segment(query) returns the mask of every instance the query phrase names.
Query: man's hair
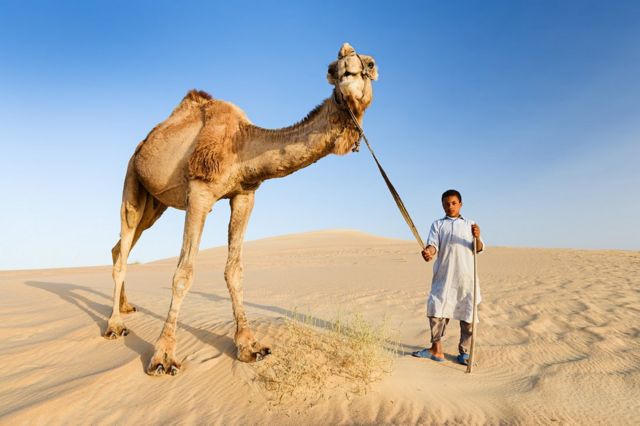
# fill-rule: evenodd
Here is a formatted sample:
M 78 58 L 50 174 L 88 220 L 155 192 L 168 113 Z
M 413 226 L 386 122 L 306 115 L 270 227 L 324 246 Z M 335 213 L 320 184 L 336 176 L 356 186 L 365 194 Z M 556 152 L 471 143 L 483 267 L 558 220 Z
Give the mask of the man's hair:
M 457 190 L 453 189 L 449 189 L 442 194 L 441 201 L 444 201 L 446 197 L 455 196 L 458 198 L 459 202 L 462 202 L 462 198 L 460 193 Z

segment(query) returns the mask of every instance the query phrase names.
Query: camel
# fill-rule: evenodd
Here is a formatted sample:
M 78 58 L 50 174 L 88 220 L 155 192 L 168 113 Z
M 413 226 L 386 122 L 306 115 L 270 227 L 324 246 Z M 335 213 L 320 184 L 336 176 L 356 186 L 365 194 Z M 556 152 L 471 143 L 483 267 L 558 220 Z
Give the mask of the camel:
M 219 199 L 230 199 L 231 212 L 228 233 L 228 255 L 224 275 L 230 296 L 236 327 L 234 339 L 237 359 L 244 362 L 260 361 L 272 351 L 255 339 L 244 310 L 242 282 L 243 278 L 242 247 L 245 232 L 254 203 L 254 193 L 266 179 L 283 177 L 312 164 L 331 153 L 343 155 L 356 148 L 361 136 L 358 129 L 366 109 L 372 101 L 372 80 L 378 79 L 377 67 L 372 57 L 358 54 L 347 42 L 339 50 L 338 59 L 328 66 L 327 81 L 334 86 L 332 94 L 298 123 L 288 127 L 272 130 L 253 125 L 240 108 L 228 102 L 215 99 L 205 92 L 193 90 L 188 93 L 167 119 L 155 127 L 137 147 L 128 164 L 120 212 L 121 222 L 120 241 L 112 248 L 114 290 L 113 309 L 104 336 L 110 340 L 129 334 L 121 315 L 137 310 L 127 301 L 124 284 L 128 256 L 144 230 L 150 228 L 169 206 L 186 211 L 182 248 L 172 284 L 172 298 L 165 324 L 155 344 L 154 352 L 146 371 L 151 375 L 176 375 L 182 367 L 176 356 L 176 335 L 177 319 L 181 305 L 194 279 L 193 264 L 198 251 L 205 219 Z

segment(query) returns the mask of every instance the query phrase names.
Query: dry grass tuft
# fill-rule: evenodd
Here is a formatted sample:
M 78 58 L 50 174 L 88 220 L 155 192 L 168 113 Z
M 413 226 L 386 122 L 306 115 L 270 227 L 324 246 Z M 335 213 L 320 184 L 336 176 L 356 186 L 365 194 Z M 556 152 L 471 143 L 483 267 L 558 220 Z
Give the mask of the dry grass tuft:
M 349 394 L 360 394 L 366 391 L 370 384 L 392 370 L 393 362 L 398 352 L 398 344 L 390 338 L 391 332 L 385 321 L 380 324 L 370 324 L 359 315 L 352 315 L 344 320 L 339 318 L 331 322 L 321 321 L 307 315 L 297 315 L 285 319 L 283 335 L 277 339 L 275 352 L 263 361 L 254 365 L 256 376 L 255 380 L 267 390 L 274 405 L 279 405 L 292 399 L 306 401 L 313 404 L 330 392 L 340 391 Z

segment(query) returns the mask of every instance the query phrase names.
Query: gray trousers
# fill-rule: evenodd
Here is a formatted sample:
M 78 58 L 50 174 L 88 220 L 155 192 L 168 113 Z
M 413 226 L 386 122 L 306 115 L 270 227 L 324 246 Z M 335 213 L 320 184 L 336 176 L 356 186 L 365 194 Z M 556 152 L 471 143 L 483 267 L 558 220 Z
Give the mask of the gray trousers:
M 440 341 L 445 334 L 445 331 L 450 319 L 448 318 L 429 317 L 428 316 L 431 330 L 431 344 Z M 472 333 L 472 324 L 464 321 L 460 321 L 460 338 L 458 348 L 460 354 L 468 354 L 469 352 Z

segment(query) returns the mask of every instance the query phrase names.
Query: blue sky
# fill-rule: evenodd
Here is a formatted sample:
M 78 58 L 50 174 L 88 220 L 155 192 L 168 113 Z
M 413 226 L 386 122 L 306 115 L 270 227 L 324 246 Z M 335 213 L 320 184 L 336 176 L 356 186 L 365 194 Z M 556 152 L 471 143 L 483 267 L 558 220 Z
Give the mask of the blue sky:
M 640 212 L 640 83 L 640 2 L 543 1 L 359 2 L 245 2 L 240 6 L 210 2 L 128 1 L 39 2 L 1 1 L 0 10 L 0 187 L 2 191 L 0 269 L 9 269 L 109 264 L 111 247 L 118 240 L 120 200 L 125 167 L 137 143 L 170 112 L 190 88 L 199 88 L 241 107 L 253 122 L 264 127 L 282 127 L 296 122 L 331 93 L 325 70 L 345 41 L 377 60 L 381 79 L 374 83 L 374 101 L 363 121 L 368 137 L 424 237 L 433 220 L 443 214 L 438 200 L 443 191 L 453 187 L 463 192 L 463 213 L 479 222 L 488 245 L 501 246 L 640 249 L 640 228 L 636 225 Z M 284 179 L 268 180 L 258 191 L 247 240 L 320 229 L 347 228 L 394 238 L 412 238 L 366 150 L 343 157 L 330 156 Z M 172 210 L 144 235 L 129 259 L 142 262 L 180 254 L 184 212 Z M 210 215 L 203 236 L 202 248 L 226 244 L 229 203 L 221 200 Z

